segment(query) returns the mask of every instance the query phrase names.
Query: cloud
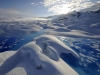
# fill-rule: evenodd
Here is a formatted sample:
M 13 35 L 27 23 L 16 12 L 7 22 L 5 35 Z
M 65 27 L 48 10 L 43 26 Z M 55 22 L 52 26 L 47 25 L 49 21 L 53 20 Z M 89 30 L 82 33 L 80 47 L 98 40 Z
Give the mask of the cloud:
M 38 2 L 41 4 L 43 4 L 43 2 Z
M 98 2 L 96 3 L 90 7 L 87 8 L 82 10 L 83 11 L 98 11 L 96 10 L 100 9 L 100 2 Z
M 21 21 L 34 20 L 48 20 L 44 18 L 40 18 L 34 17 L 35 16 L 28 14 L 30 13 L 26 14 L 28 13 L 24 13 L 14 9 L 6 9 L 0 8 L 0 22 L 5 21 L 10 21 L 14 20 L 17 21 Z
M 32 3 L 34 2 L 30 3 L 30 4 L 35 6 L 36 7 L 37 7 L 41 4 L 43 3 L 41 2 Z
M 96 2 L 96 3 L 100 3 L 100 0 Z
M 43 5 L 48 8 L 48 12 L 52 12 L 56 14 L 64 14 L 74 10 L 78 10 L 77 11 L 88 8 L 94 5 L 94 3 L 90 0 L 44 0 Z
M 29 3 L 33 5 L 35 3 Z
M 29 15 L 25 13 L 23 13 L 17 10 L 13 9 L 6 9 L 0 8 L 0 20 L 2 21 L 7 20 L 11 20 L 22 19 L 22 18 L 31 16 L 33 15 Z

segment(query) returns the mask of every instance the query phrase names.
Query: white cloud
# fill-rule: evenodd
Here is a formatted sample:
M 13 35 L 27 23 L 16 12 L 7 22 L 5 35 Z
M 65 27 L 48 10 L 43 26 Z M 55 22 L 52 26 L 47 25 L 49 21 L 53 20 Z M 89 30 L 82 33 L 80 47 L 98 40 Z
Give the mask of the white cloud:
M 99 3 L 100 3 L 100 0 L 98 1 L 96 2 Z
M 0 20 L 13 20 L 20 19 L 24 17 L 30 16 L 32 16 L 25 13 L 23 13 L 17 10 L 11 9 L 6 9 L 0 8 Z
M 56 14 L 64 14 L 74 10 L 78 10 L 76 11 L 83 9 L 88 8 L 94 5 L 93 1 L 92 3 L 91 0 L 44 0 L 44 3 L 43 1 L 44 6 L 48 8 L 48 12 L 52 12 Z
M 56 4 L 56 5 L 51 7 L 50 9 L 49 7 L 49 12 L 53 12 L 59 14 L 64 14 L 69 11 L 70 11 L 70 10 L 69 6 L 71 5 L 66 6 L 66 4 L 61 4 L 63 5 Z
M 82 10 L 83 11 L 92 11 L 90 10 L 95 11 L 99 9 L 100 9 L 100 3 L 97 2 L 97 3 L 92 6 Z
M 4 9 L 0 8 L 0 17 L 3 18 L 7 18 L 18 17 L 21 13 L 19 11 L 12 9 Z
M 30 4 L 38 7 L 40 3 L 41 4 L 44 4 L 42 2 L 36 3 L 32 3 L 34 2 L 30 3 Z
M 41 4 L 43 4 L 43 2 L 38 2 Z
M 21 21 L 25 20 L 23 21 L 32 20 L 47 20 L 44 18 L 37 18 L 32 15 L 28 13 L 24 13 L 17 10 L 11 9 L 6 9 L 0 8 L 0 22 L 3 21 L 12 21 L 13 20 L 17 21 Z
M 33 5 L 35 3 L 29 3 Z

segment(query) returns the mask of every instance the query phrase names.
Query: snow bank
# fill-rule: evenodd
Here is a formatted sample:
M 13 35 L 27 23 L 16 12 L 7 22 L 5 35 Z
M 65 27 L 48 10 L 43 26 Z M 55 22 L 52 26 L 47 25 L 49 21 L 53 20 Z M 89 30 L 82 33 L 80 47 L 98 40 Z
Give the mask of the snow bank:
M 37 37 L 31 42 L 25 45 L 18 49 L 18 51 L 12 51 L 0 53 L 0 75 L 78 75 L 78 73 L 74 71 L 71 67 L 60 58 L 60 54 L 63 53 L 68 53 L 66 54 L 70 53 L 78 59 L 79 57 L 77 53 L 70 48 L 65 45 L 59 40 L 55 37 L 51 35 L 43 35 L 39 37 Z
M 55 31 L 55 29 L 46 29 L 45 32 L 45 34 L 50 35 L 63 36 L 68 37 L 81 38 L 87 38 L 96 39 L 100 39 L 100 35 L 95 35 L 84 31 L 78 30 L 71 30 L 66 32 L 65 30 L 65 33 L 63 29 L 63 31 Z
M 61 53 L 70 53 L 75 56 L 76 58 L 79 58 L 78 54 L 73 50 L 67 46 L 55 37 L 51 35 L 43 35 L 34 39 L 36 40 L 36 42 L 39 46 L 41 46 L 42 49 L 43 49 L 43 43 L 47 44 L 47 48 L 48 46 L 52 46 L 54 49 L 51 48 L 52 50 L 56 50 L 58 54 L 60 56 Z M 44 41 L 46 41 L 44 42 Z M 40 42 L 41 41 L 41 42 Z M 46 43 L 45 42 L 46 42 Z

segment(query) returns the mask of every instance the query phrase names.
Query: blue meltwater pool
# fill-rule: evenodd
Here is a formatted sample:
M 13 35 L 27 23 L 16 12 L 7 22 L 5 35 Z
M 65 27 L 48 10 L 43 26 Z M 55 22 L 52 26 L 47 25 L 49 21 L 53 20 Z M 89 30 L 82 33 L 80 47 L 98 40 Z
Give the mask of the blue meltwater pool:
M 61 53 L 63 54 L 61 54 L 61 58 L 67 63 L 78 73 L 80 74 L 78 75 L 100 75 L 100 41 L 98 40 L 93 39 L 79 38 L 73 38 L 65 37 L 67 38 L 63 37 L 56 37 L 60 40 L 75 51 L 79 54 L 80 58 L 78 61 L 75 57 L 72 56 L 74 55 L 68 54 Z

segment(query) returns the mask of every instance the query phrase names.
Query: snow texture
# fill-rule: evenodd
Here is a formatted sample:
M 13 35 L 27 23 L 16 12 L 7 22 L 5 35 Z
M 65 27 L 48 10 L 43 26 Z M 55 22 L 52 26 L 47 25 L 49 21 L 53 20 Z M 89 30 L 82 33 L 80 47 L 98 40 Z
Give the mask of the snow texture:
M 18 21 L 0 22 L 0 36 L 22 36 L 28 34 L 33 34 L 43 29 L 45 30 L 44 35 L 34 38 L 31 42 L 23 46 L 16 51 L 8 51 L 0 53 L 0 75 L 80 75 L 66 63 L 60 58 L 61 53 L 71 54 L 77 59 L 79 59 L 79 55 L 81 56 L 81 62 L 83 62 L 85 61 L 89 63 L 94 62 L 98 59 L 92 58 L 94 57 L 87 56 L 81 53 L 78 55 L 75 51 L 67 46 L 62 42 L 55 37 L 55 35 L 57 36 L 72 37 L 76 38 L 78 37 L 85 38 L 100 39 L 100 13 L 81 13 L 80 17 L 79 15 L 78 17 L 76 13 L 75 14 L 63 15 L 60 16 L 60 18 L 52 20 L 40 21 Z M 98 52 L 98 58 L 100 55 L 100 49 L 97 47 L 99 46 L 95 44 L 90 47 L 95 48 Z M 81 51 L 80 47 L 76 46 L 75 47 L 75 48 L 80 50 Z M 81 66 L 81 64 L 85 66 L 86 66 L 85 62 L 84 64 L 80 63 Z M 86 60 L 84 59 L 85 57 L 89 59 Z M 74 46 L 72 45 L 74 44 L 70 43 L 71 46 Z M 0 50 L 2 47 L 3 46 L 0 46 Z M 85 50 L 81 50 L 83 51 L 85 52 Z M 91 55 L 93 54 L 91 53 L 90 53 Z M 3 41 L 2 44 L 4 43 Z M 99 63 L 98 65 L 100 66 Z M 98 71 L 100 71 L 99 69 Z
M 72 49 L 65 45 L 59 40 L 55 37 L 51 35 L 43 35 L 39 37 L 37 37 L 36 36 L 35 41 L 33 41 L 25 45 L 18 49 L 20 50 L 16 51 L 12 51 L 0 53 L 0 75 L 35 75 L 33 74 L 38 75 L 78 75 L 78 73 L 74 71 L 71 67 L 60 58 L 60 54 L 62 53 L 66 53 L 68 54 L 70 53 L 78 59 L 79 59 L 79 55 L 74 51 Z
M 34 33 L 41 30 L 41 29 L 45 29 L 45 34 L 54 35 L 61 36 L 74 37 L 91 38 L 100 39 L 100 13 L 93 13 L 87 12 L 81 13 L 79 17 L 77 17 L 77 13 L 75 12 L 76 13 L 65 15 L 61 15 L 56 19 L 50 20 L 40 21 L 36 20 L 38 21 L 14 21 L 4 22 L 0 22 L 0 35 L 5 36 L 20 36 L 28 34 Z

